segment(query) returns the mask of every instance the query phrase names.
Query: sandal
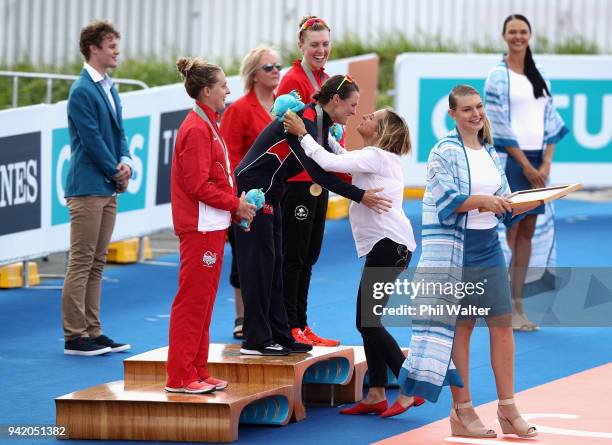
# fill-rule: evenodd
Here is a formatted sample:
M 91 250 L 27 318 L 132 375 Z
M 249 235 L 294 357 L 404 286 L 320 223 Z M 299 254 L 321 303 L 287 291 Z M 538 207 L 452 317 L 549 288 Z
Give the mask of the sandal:
M 244 338 L 243 333 L 243 331 L 244 317 L 239 317 L 235 319 L 233 331 L 233 337 L 240 340 Z
M 513 331 L 526 332 L 530 332 L 535 330 L 536 325 L 527 320 L 523 314 L 519 313 L 512 313 L 512 327 Z
M 511 420 L 501 414 L 499 407 L 497 413 L 498 417 L 498 420 L 502 428 L 502 432 L 505 434 L 514 434 L 522 438 L 529 438 L 537 436 L 538 434 L 536 427 L 526 422 L 520 414 L 516 419 Z M 503 399 L 498 402 L 499 406 L 512 405 L 515 403 L 514 398 L 510 399 Z
M 481 420 L 477 416 L 473 421 L 466 425 L 458 415 L 458 411 L 462 409 L 473 408 L 472 402 L 469 401 L 464 403 L 453 403 L 453 407 L 451 410 L 450 419 L 451 431 L 453 436 L 480 438 L 496 438 L 497 436 L 495 430 L 485 427 Z
M 520 315 L 522 315 L 523 319 L 527 325 L 529 329 L 529 331 L 537 331 L 540 329 L 538 325 L 529 320 L 526 313 L 524 313 Z

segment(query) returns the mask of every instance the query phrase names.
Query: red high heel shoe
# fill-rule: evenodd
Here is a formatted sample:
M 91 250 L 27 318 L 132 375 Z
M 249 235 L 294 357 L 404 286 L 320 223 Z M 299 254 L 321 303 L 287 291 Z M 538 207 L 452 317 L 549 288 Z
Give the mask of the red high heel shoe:
M 340 410 L 340 414 L 358 415 L 374 413 L 375 414 L 380 414 L 386 410 L 388 406 L 386 399 L 382 401 L 374 404 L 357 403 L 351 407 Z
M 414 400 L 411 404 L 406 407 L 404 407 L 396 400 L 393 405 L 388 409 L 381 413 L 380 416 L 386 418 L 395 416 L 403 413 L 412 407 L 417 407 L 426 402 L 422 397 L 414 396 Z

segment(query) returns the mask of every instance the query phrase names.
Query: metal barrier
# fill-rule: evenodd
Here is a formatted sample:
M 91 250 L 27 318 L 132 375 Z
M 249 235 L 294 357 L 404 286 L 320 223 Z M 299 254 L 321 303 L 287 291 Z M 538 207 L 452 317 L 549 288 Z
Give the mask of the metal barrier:
M 10 77 L 13 79 L 12 108 L 18 108 L 19 78 L 46 79 L 46 98 L 45 103 L 52 104 L 52 92 L 54 80 L 63 81 L 74 81 L 81 76 L 75 75 L 71 75 L 51 73 L 39 73 L 11 71 L 0 71 L 0 77 Z M 148 89 L 149 87 L 146 83 L 139 80 L 117 78 L 113 78 L 113 83 L 119 85 L 121 84 L 137 86 L 143 89 Z M 23 287 L 29 288 L 29 273 L 28 260 L 24 260 L 22 272 Z M 139 251 L 139 260 L 143 259 L 142 248 Z M 55 286 L 45 286 L 45 288 L 62 288 Z
M 81 77 L 77 75 L 71 75 L 51 73 L 39 73 L 10 71 L 0 71 L 0 77 L 10 77 L 13 79 L 12 102 L 12 107 L 14 108 L 18 107 L 19 81 L 20 78 L 42 79 L 46 79 L 46 99 L 45 103 L 52 104 L 52 96 L 53 80 L 69 81 L 73 81 Z M 147 84 L 139 80 L 129 79 L 113 78 L 113 83 L 120 85 L 120 84 L 137 86 L 147 90 L 149 88 Z

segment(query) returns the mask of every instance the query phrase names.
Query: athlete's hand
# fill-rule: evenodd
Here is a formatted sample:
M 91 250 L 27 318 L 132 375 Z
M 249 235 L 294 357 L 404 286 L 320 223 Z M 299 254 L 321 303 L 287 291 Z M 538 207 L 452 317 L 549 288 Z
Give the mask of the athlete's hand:
M 242 219 L 235 213 L 233 213 L 232 216 L 232 223 L 238 226 L 241 230 L 245 232 L 249 232 L 250 230 L 250 224 L 249 222 L 249 226 L 245 228 L 245 227 L 241 225 Z M 230 228 L 230 230 L 234 230 L 232 229 Z
M 377 213 L 381 214 L 387 211 L 392 208 L 392 201 L 389 199 L 378 195 L 379 192 L 383 191 L 383 188 L 378 188 L 376 189 L 370 189 L 366 191 L 360 203 L 366 206 Z
M 250 225 L 253 218 L 256 213 L 256 207 L 254 204 L 250 204 L 246 199 L 246 193 L 243 191 L 240 197 L 240 200 L 238 208 L 235 213 L 242 219 L 247 219 Z

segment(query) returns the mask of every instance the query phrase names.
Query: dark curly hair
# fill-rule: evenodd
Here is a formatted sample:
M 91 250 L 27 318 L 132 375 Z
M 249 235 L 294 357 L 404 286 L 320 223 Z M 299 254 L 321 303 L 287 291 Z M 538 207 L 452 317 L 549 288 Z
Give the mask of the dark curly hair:
M 79 43 L 80 47 L 80 51 L 86 60 L 89 60 L 90 56 L 90 46 L 94 45 L 101 48 L 102 41 L 109 36 L 113 36 L 118 39 L 120 38 L 120 34 L 111 22 L 98 20 L 100 21 L 95 21 L 82 29 L 80 35 L 80 39 Z

